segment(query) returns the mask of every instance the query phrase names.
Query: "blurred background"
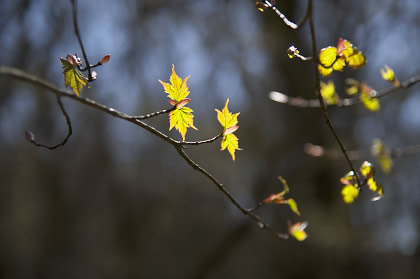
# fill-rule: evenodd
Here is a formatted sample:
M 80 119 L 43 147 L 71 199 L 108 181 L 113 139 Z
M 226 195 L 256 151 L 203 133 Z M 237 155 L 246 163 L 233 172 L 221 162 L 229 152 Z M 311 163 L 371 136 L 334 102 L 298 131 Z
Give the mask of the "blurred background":
M 159 80 L 168 81 L 173 63 L 181 78 L 192 75 L 188 82 L 197 131 L 188 130 L 187 141 L 207 139 L 221 132 L 214 109 L 223 107 L 228 97 L 231 112 L 240 112 L 238 136 L 240 148 L 234 163 L 226 151 L 220 153 L 220 143 L 189 147 L 186 151 L 192 159 L 216 176 L 246 208 L 283 189 L 276 176 L 281 175 L 288 181 L 292 196 L 298 203 L 303 217 L 296 216 L 285 206 L 275 205 L 263 207 L 257 213 L 280 231 L 287 231 L 287 221 L 308 221 L 308 239 L 303 242 L 279 240 L 266 231 L 260 231 L 254 222 L 240 213 L 211 182 L 188 166 L 171 146 L 136 126 L 68 99 L 63 100 L 72 120 L 73 135 L 65 146 L 54 151 L 35 147 L 24 139 L 24 130 L 33 131 L 40 142 L 51 145 L 60 142 L 67 132 L 64 119 L 50 91 L 0 75 L 0 278 L 356 278 L 416 278 L 420 272 L 420 185 L 419 180 L 420 154 L 396 159 L 391 173 L 387 175 L 378 170 L 377 179 L 384 185 L 385 197 L 377 202 L 370 202 L 371 193 L 364 190 L 354 204 L 349 206 L 342 201 L 340 178 L 350 170 L 343 159 L 313 158 L 305 154 L 303 147 L 308 142 L 336 151 L 338 147 L 319 109 L 300 109 L 270 101 L 267 94 L 274 89 L 291 96 L 315 98 L 313 64 L 287 58 L 286 50 L 293 44 L 305 55 L 311 56 L 311 45 L 308 25 L 298 31 L 289 30 L 272 11 L 257 12 L 254 1 L 226 0 L 126 1 L 92 0 L 79 2 L 79 25 L 90 62 L 94 63 L 106 54 L 111 53 L 110 63 L 96 69 L 99 78 L 81 94 L 129 114 L 145 114 L 170 107 Z M 395 70 L 397 78 L 403 80 L 419 74 L 420 6 L 417 0 L 349 1 L 314 1 L 318 48 L 335 45 L 339 36 L 348 39 L 366 55 L 369 64 L 357 71 L 349 70 L 331 76 L 344 98 L 344 78 L 351 77 L 366 82 L 376 89 L 388 87 L 378 71 L 386 64 Z M 70 1 L 36 0 L 2 0 L 0 4 L 0 64 L 16 67 L 64 87 L 60 58 L 72 53 L 82 54 L 73 31 Z M 372 139 L 381 138 L 391 149 L 420 143 L 420 85 L 383 97 L 380 112 L 369 112 L 361 105 L 343 109 L 331 107 L 330 116 L 347 149 L 361 151 L 362 159 L 354 161 L 357 167 L 364 159 L 377 163 L 370 153 Z M 278 1 L 277 6 L 292 20 L 298 21 L 305 12 L 306 0 Z M 170 131 L 167 115 L 147 122 L 176 139 L 181 138 L 175 130 Z

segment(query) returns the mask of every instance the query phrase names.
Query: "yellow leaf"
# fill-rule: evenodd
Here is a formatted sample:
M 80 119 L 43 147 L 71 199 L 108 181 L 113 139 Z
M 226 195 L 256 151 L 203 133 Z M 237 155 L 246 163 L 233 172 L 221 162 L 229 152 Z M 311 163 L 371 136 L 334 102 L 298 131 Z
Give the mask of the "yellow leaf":
M 330 76 L 333 71 L 333 70 L 338 71 L 342 71 L 345 65 L 345 60 L 340 57 L 338 57 L 337 52 L 337 48 L 335 47 L 331 47 L 331 46 L 320 50 L 321 51 L 319 57 L 320 63 L 318 66 L 318 68 L 321 74 L 325 77 L 326 77 Z
M 358 93 L 359 93 L 359 83 L 358 81 L 354 79 L 349 78 L 345 80 L 347 86 L 346 93 L 349 95 L 354 95 Z
M 379 99 L 375 97 L 371 97 L 367 94 L 362 91 L 360 95 L 360 99 L 366 108 L 371 111 L 376 111 L 380 110 L 380 106 Z
M 188 80 L 190 76 L 188 76 L 183 80 L 176 74 L 175 69 L 173 64 L 172 66 L 172 73 L 169 80 L 170 82 L 171 83 L 167 83 L 160 80 L 159 81 L 163 86 L 165 91 L 168 95 L 169 98 L 177 102 L 178 103 L 185 99 L 189 94 L 190 92 L 187 86 L 187 80 Z
M 362 53 L 361 51 L 360 51 L 348 41 L 347 40 L 343 40 L 344 44 L 344 51 L 343 49 L 342 54 L 345 58 L 345 60 L 346 64 L 354 69 L 357 69 L 364 66 L 366 63 L 366 59 Z
M 340 179 L 341 183 L 345 185 L 353 185 L 357 184 L 357 180 L 355 175 L 353 171 L 349 171 L 351 172 L 348 172 L 345 176 Z
M 291 210 L 295 213 L 300 216 L 301 215 L 298 209 L 297 203 L 296 203 L 294 199 L 291 198 L 287 200 L 287 204 L 288 203 Z
M 224 135 L 221 144 L 221 149 L 222 151 L 226 149 L 227 147 L 228 152 L 231 154 L 232 158 L 232 160 L 235 160 L 235 151 L 237 150 L 241 150 L 238 145 L 238 139 L 233 133 L 229 133 L 231 134 Z
M 225 129 L 225 130 L 231 127 L 236 125 L 238 122 L 237 118 L 240 113 L 232 114 L 228 109 L 228 107 L 229 99 L 227 99 L 225 106 L 221 111 L 217 109 L 215 109 L 217 113 L 217 117 L 219 122 Z
M 185 135 L 187 131 L 187 128 L 191 127 L 192 128 L 196 130 L 197 130 L 193 123 L 193 119 L 194 117 L 192 113 L 193 111 L 191 108 L 187 107 L 183 106 L 185 107 L 175 109 L 175 110 L 171 111 L 169 115 L 170 119 L 170 126 L 169 130 L 170 130 L 175 127 L 180 133 L 183 139 L 184 142 L 185 140 Z
M 381 74 L 383 79 L 387 81 L 393 82 L 395 78 L 394 73 L 394 71 L 386 65 L 385 64 L 385 69 L 380 69 Z
M 366 161 L 364 161 L 361 166 L 360 171 L 365 178 L 368 179 L 374 176 L 375 172 L 375 167 L 370 162 Z
M 306 239 L 307 237 L 307 235 L 305 231 L 304 231 L 306 228 L 308 224 L 307 222 L 300 222 L 293 224 L 293 225 L 289 223 L 289 234 L 299 241 L 302 241 Z
M 337 102 L 338 97 L 337 97 L 334 84 L 331 80 L 327 82 L 329 83 L 320 82 L 321 90 L 321 94 L 326 103 L 330 105 L 338 103 Z
M 352 203 L 357 198 L 359 193 L 359 189 L 353 185 L 351 184 L 347 185 L 345 185 L 342 189 L 341 193 L 345 202 L 349 204 Z
M 62 58 L 60 58 L 60 60 L 62 64 L 63 72 L 65 80 L 65 86 L 68 87 L 72 88 L 75 94 L 79 97 L 81 92 L 83 88 L 83 86 L 88 86 L 87 84 L 88 80 L 83 74 L 77 67 L 78 66 L 72 64 L 72 62 Z

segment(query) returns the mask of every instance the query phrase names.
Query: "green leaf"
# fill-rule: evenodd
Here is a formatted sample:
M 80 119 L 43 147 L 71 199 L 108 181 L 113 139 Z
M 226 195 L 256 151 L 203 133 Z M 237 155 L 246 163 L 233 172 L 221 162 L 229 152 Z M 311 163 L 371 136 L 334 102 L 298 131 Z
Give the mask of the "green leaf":
M 175 69 L 173 64 L 172 66 L 172 73 L 170 77 L 170 83 L 167 83 L 160 80 L 159 81 L 163 86 L 165 91 L 168 95 L 168 97 L 178 103 L 185 99 L 189 94 L 190 92 L 187 86 L 187 80 L 188 80 L 190 76 L 188 76 L 183 80 L 176 74 Z
M 193 123 L 193 119 L 194 117 L 192 113 L 194 111 L 190 108 L 184 106 L 180 108 L 176 108 L 175 110 L 171 111 L 169 115 L 170 121 L 170 126 L 169 130 L 170 130 L 175 127 L 180 133 L 183 139 L 184 142 L 185 140 L 185 136 L 188 128 L 190 127 L 196 130 L 197 130 Z
M 291 198 L 287 200 L 287 204 L 288 203 L 291 210 L 295 213 L 300 216 L 301 215 L 298 209 L 297 203 L 296 203 L 294 199 Z
M 63 58 L 60 58 L 61 63 L 62 65 L 65 82 L 65 86 L 68 87 L 72 88 L 74 92 L 77 96 L 80 96 L 80 94 L 83 88 L 83 86 L 88 86 L 87 84 L 88 80 L 78 68 L 69 61 Z

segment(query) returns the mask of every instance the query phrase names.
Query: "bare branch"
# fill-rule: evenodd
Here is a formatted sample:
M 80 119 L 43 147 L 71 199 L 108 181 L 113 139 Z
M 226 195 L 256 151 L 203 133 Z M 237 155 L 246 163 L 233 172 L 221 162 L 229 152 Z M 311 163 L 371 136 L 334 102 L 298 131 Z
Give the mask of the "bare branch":
M 282 93 L 275 91 L 273 91 L 268 94 L 270 99 L 277 102 L 282 103 L 301 108 L 318 108 L 321 106 L 319 100 L 320 99 L 305 99 L 301 97 L 292 97 Z M 417 75 L 406 80 L 400 83 L 400 86 L 392 86 L 375 92 L 371 97 L 379 98 L 383 97 L 404 88 L 409 88 L 419 82 L 420 82 L 420 75 Z M 324 105 L 330 107 L 334 106 L 339 107 L 347 107 L 363 103 L 357 96 L 353 98 L 338 99 L 336 104 Z
M 265 6 L 263 7 L 271 8 L 283 21 L 286 25 L 292 29 L 296 30 L 298 29 L 305 23 L 309 16 L 310 11 L 309 10 L 309 3 L 308 1 L 308 6 L 307 8 L 304 16 L 298 24 L 295 23 L 287 19 L 287 18 L 272 2 L 272 1 L 265 0 L 260 2 L 261 3 Z

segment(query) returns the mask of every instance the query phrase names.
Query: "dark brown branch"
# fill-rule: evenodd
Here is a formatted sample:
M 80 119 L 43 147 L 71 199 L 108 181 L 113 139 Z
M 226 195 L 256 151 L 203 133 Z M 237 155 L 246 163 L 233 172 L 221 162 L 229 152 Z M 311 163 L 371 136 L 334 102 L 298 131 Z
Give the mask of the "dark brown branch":
M 274 101 L 282 103 L 301 108 L 320 108 L 320 103 L 318 99 L 305 99 L 301 97 L 292 97 L 282 93 L 275 91 L 269 92 L 269 98 Z M 393 86 L 379 90 L 380 91 L 373 91 L 372 97 L 380 98 L 395 92 L 401 89 L 409 88 L 419 82 L 420 82 L 420 75 L 417 75 L 406 80 L 400 83 L 400 86 Z M 347 107 L 355 105 L 362 103 L 359 97 L 352 98 L 338 99 L 336 104 L 330 104 L 332 105 L 325 104 L 325 106 L 334 107 L 332 106 L 341 107 Z
M 72 127 L 70 118 L 65 109 L 64 106 L 61 101 L 61 97 L 58 95 L 56 95 L 57 99 L 57 102 L 59 106 L 61 111 L 66 119 L 66 123 L 68 128 L 68 132 L 65 138 L 59 143 L 55 145 L 51 146 L 42 144 L 37 142 L 35 138 L 35 135 L 31 132 L 25 132 L 25 135 L 28 140 L 29 141 L 36 146 L 41 147 L 48 148 L 46 149 L 52 150 L 57 148 L 61 146 L 64 146 L 72 134 Z
M 261 229 L 264 229 L 274 234 L 279 238 L 284 239 L 288 239 L 289 235 L 287 234 L 281 233 L 272 228 L 271 226 L 264 222 L 261 218 L 250 211 L 241 206 L 240 204 L 220 182 L 208 172 L 197 164 L 191 159 L 188 156 L 183 150 L 182 146 L 178 146 L 176 149 L 182 158 L 195 170 L 201 173 L 205 176 L 215 184 L 219 190 L 225 194 L 225 195 L 231 202 L 234 205 L 244 214 L 252 218 L 257 224 Z
M 279 238 L 284 239 L 288 239 L 289 235 L 285 233 L 280 233 L 266 223 L 258 216 L 241 206 L 240 204 L 220 182 L 208 172 L 189 158 L 187 154 L 184 151 L 184 144 L 197 144 L 197 142 L 187 142 L 177 141 L 171 138 L 149 125 L 138 119 L 124 113 L 108 107 L 93 100 L 76 96 L 71 92 L 67 90 L 59 88 L 44 80 L 38 77 L 14 68 L 4 66 L 0 66 L 0 75 L 6 75 L 41 86 L 53 92 L 58 97 L 66 97 L 74 100 L 115 117 L 123 119 L 143 128 L 144 129 L 168 143 L 174 146 L 177 151 L 186 162 L 194 169 L 200 172 L 216 185 L 219 190 L 244 214 L 254 220 L 259 227 L 270 232 Z M 222 135 L 220 133 L 219 135 L 209 140 L 203 141 L 204 142 L 209 142 L 214 141 Z
M 182 142 L 182 145 L 199 145 L 204 144 L 211 143 L 215 141 L 221 137 L 222 137 L 224 133 L 223 132 L 214 137 L 206 140 L 191 142 Z
M 89 63 L 85 49 L 83 44 L 82 41 L 78 25 L 77 14 L 77 0 L 70 0 L 72 7 L 73 23 L 74 27 L 74 31 L 77 38 L 82 51 L 82 55 L 83 55 L 85 61 L 86 67 L 88 71 L 88 80 L 90 81 L 94 81 L 91 70 L 91 66 Z M 85 70 L 87 70 L 86 69 L 82 69 Z
M 334 136 L 341 149 L 342 152 L 345 157 L 350 168 L 354 173 L 356 177 L 358 185 L 361 185 L 359 176 L 356 171 L 342 142 L 335 129 L 329 116 L 321 94 L 320 78 L 320 74 L 318 70 L 319 60 L 318 56 L 318 52 L 316 40 L 316 36 L 313 18 L 313 1 L 309 0 L 308 6 L 309 14 L 308 18 L 309 20 L 310 29 L 312 45 L 313 56 L 314 66 L 316 94 L 322 109 L 323 114 L 325 118 L 327 124 Z

